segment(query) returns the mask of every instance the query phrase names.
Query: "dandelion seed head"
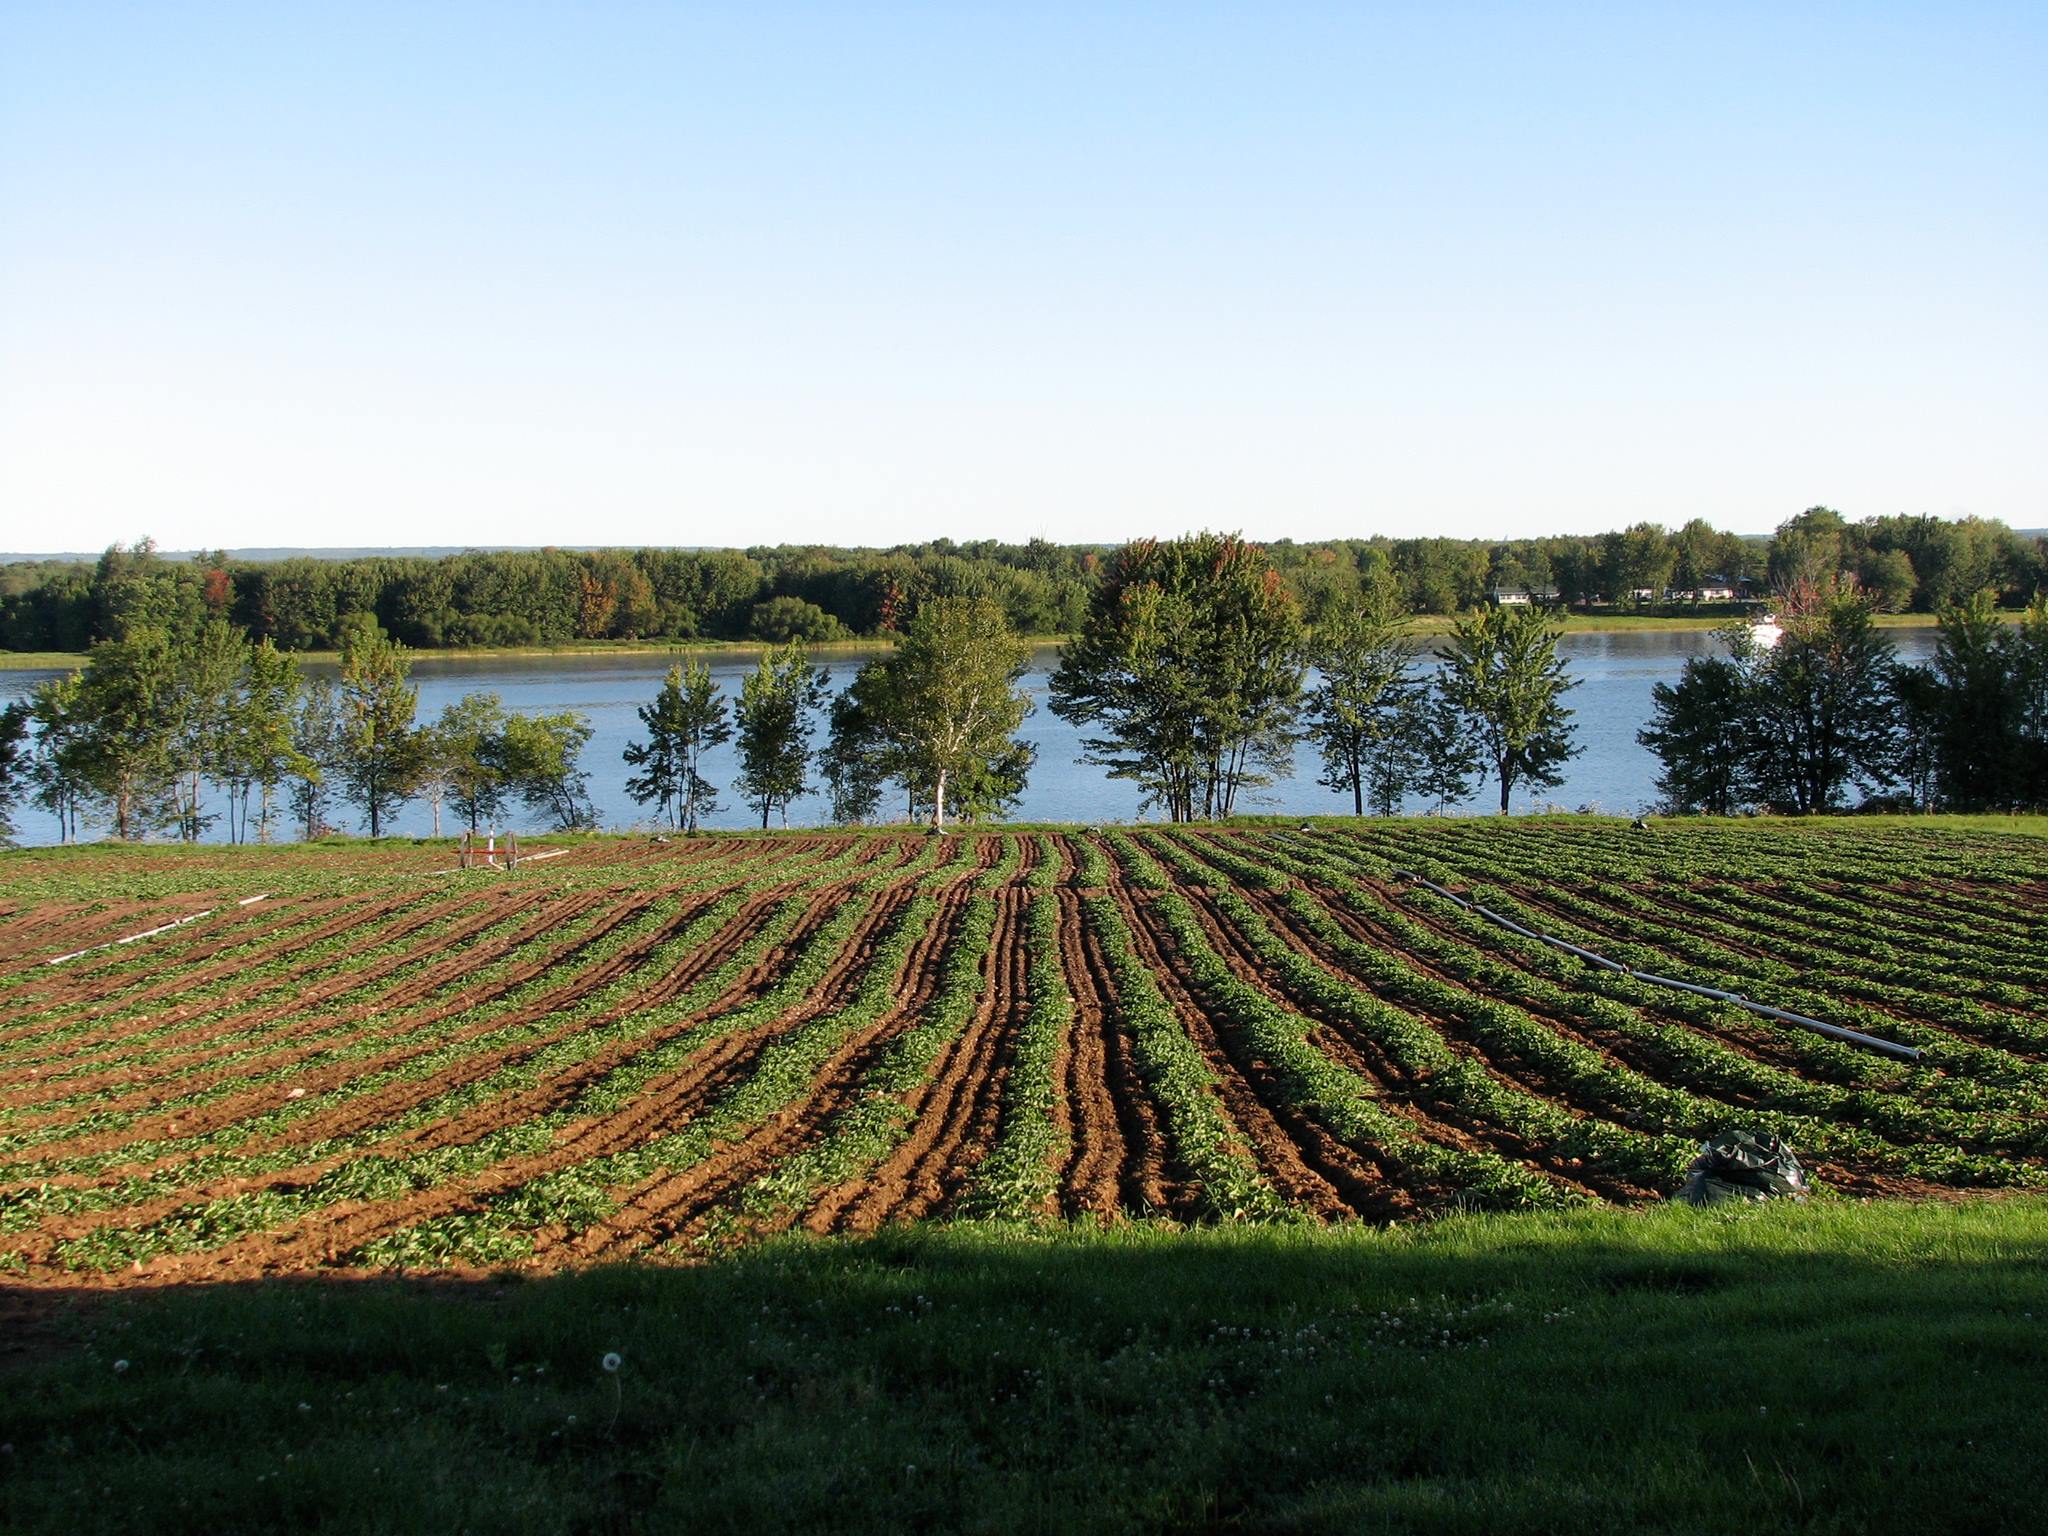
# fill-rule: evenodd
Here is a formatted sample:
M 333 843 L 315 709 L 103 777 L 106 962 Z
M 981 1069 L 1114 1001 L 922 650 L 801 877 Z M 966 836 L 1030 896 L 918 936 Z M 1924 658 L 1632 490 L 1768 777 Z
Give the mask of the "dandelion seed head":
M 622 1365 L 622 1356 L 615 1351 L 606 1353 L 602 1359 L 602 1367 L 608 1373 L 616 1373 Z

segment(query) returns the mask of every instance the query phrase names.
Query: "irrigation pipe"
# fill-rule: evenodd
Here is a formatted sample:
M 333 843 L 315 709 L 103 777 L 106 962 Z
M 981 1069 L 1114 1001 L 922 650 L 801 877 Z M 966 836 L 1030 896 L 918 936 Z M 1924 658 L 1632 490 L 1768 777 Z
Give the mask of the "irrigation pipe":
M 99 951 L 129 944 L 161 934 L 200 920 L 224 909 L 218 907 L 203 910 L 150 929 L 118 939 L 45 960 L 44 965 L 57 965 Z M 269 892 L 238 900 L 234 906 L 245 907 L 267 899 Z
M 1411 871 L 1395 870 L 1396 876 L 1421 886 L 1455 904 L 1513 932 L 1575 956 L 1595 966 L 1653 985 L 1722 1001 L 1760 1015 L 1834 1039 L 1909 1061 L 1919 1061 L 1921 1049 L 1752 1001 L 1741 994 L 1632 968 L 1561 938 L 1529 928 L 1426 879 Z

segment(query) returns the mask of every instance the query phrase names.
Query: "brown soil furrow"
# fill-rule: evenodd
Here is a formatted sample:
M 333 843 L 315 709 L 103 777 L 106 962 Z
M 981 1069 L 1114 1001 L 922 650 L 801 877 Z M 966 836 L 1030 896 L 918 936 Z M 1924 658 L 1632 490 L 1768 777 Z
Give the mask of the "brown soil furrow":
M 55 903 L 13 909 L 0 919 L 0 977 L 24 976 L 38 971 L 53 957 L 112 943 L 123 937 L 200 913 L 219 909 L 227 898 L 220 893 L 194 892 L 171 897 L 115 903 L 91 902 Z M 87 957 L 66 964 L 83 965 Z
M 646 1142 L 686 1122 L 694 1110 L 743 1073 L 746 1064 L 792 1021 L 789 1014 L 715 1043 L 674 1072 L 646 1085 L 626 1107 L 568 1126 L 544 1154 L 506 1161 L 396 1203 L 343 1202 L 326 1207 L 286 1234 L 258 1234 L 194 1259 L 191 1267 L 180 1268 L 176 1259 L 159 1260 L 144 1271 L 159 1275 L 229 1275 L 328 1262 L 389 1232 L 462 1209 L 475 1207 L 551 1171 L 575 1165 Z M 856 970 L 879 929 L 904 902 L 877 902 L 835 964 L 838 971 Z M 505 1120 L 527 1118 L 555 1105 L 528 1105 Z M 573 1088 L 555 1096 L 566 1103 Z M 641 1042 L 636 1050 L 647 1050 L 654 1042 Z
M 1119 1104 L 1111 1092 L 1106 1037 L 1109 1028 L 1106 995 L 1097 984 L 1099 961 L 1084 946 L 1084 928 L 1076 895 L 1071 888 L 1061 888 L 1059 933 L 1062 965 L 1074 1003 L 1074 1014 L 1063 1049 L 1058 1079 L 1065 1087 L 1060 1108 L 1067 1120 L 1070 1153 L 1060 1181 L 1060 1208 L 1068 1214 L 1090 1213 L 1105 1218 L 1115 1216 L 1125 1202 L 1121 1174 L 1130 1158 Z M 1165 1204 L 1163 1188 L 1149 1204 Z
M 1086 983 L 1070 983 L 1078 996 L 1083 987 L 1100 1000 L 1091 1053 L 1099 1049 L 1110 1105 L 1116 1117 L 1116 1145 L 1122 1154 L 1116 1166 L 1116 1204 L 1111 1208 L 1132 1214 L 1193 1213 L 1201 1198 L 1187 1171 L 1173 1161 L 1158 1108 L 1137 1058 L 1137 1044 L 1118 1016 L 1116 985 L 1100 937 L 1082 916 L 1077 892 L 1070 912 L 1079 929 L 1079 954 Z M 1077 1051 L 1085 1041 L 1077 1031 Z
M 599 898 L 589 894 L 552 903 L 548 892 L 531 892 L 477 913 L 433 941 L 444 956 L 418 975 L 339 1014 L 312 1016 L 313 1010 L 333 996 L 372 984 L 416 957 L 404 954 L 383 957 L 361 970 L 335 972 L 272 1007 L 227 1015 L 192 1030 L 154 1037 L 145 1047 L 152 1052 L 172 1052 L 142 1066 L 126 1064 L 121 1056 L 91 1061 L 92 1071 L 56 1079 L 41 1078 L 24 1094 L 23 1070 L 0 1075 L 0 1104 L 34 1103 L 41 1088 L 69 1097 L 104 1085 L 111 1092 L 95 1109 L 125 1109 L 202 1070 L 208 1061 L 226 1052 L 257 1047 L 276 1053 L 236 1061 L 235 1072 L 252 1076 L 297 1057 L 292 1037 L 307 1030 L 331 1031 L 357 1019 L 405 1008 L 544 931 L 585 911 Z M 472 952 L 460 948 L 479 933 L 524 911 L 529 919 Z M 224 1038 L 277 1024 L 289 1025 L 262 1040 Z
M 122 989 L 147 986 L 151 977 L 181 965 L 184 949 L 203 940 L 216 952 L 223 939 L 237 944 L 348 904 L 336 899 L 311 906 L 282 899 L 216 912 L 194 924 L 128 945 L 111 944 L 60 965 L 47 965 L 38 958 L 29 974 L 12 977 L 5 992 L 11 1018 L 30 1016 L 33 1022 L 0 1030 L 0 1050 L 48 1027 L 43 1011 L 117 1001 Z M 179 989 L 190 985 L 179 972 Z M 120 936 L 146 931 L 139 928 L 126 930 Z
M 293 952 L 395 915 L 395 922 L 364 935 L 358 952 L 396 943 L 445 914 L 445 909 L 426 905 L 417 911 L 405 910 L 421 899 L 417 892 L 388 896 L 368 904 L 368 913 L 352 908 L 291 939 Z M 104 1003 L 126 1012 L 140 1005 L 184 998 L 200 986 L 246 974 L 258 960 L 247 955 L 226 957 L 189 975 L 174 969 L 166 980 L 134 990 L 119 988 L 103 996 L 72 996 L 44 1004 L 48 1007 L 86 1007 Z M 248 980 L 204 1001 L 208 1009 L 240 1006 L 253 996 L 285 988 L 331 961 L 315 958 L 249 976 Z M 157 1026 L 158 1016 L 139 1012 L 107 1025 L 95 1038 L 102 1043 L 112 1043 Z M 67 1025 L 92 1016 L 73 1014 L 59 1021 Z M 283 928 L 303 914 L 296 914 L 273 926 Z M 259 939 L 273 928 L 266 928 L 253 936 Z M 165 969 L 152 963 L 151 971 Z
M 904 1139 L 877 1167 L 822 1193 L 802 1219 L 814 1233 L 835 1230 L 870 1231 L 890 1221 L 917 1220 L 957 1192 L 991 1140 L 1000 1105 L 1003 1073 L 998 1065 L 1026 1012 L 1028 954 L 1023 933 L 1029 893 L 1013 886 L 997 894 L 1001 917 L 983 968 L 983 993 L 967 1026 L 944 1049 L 932 1073 L 905 1100 L 914 1117 Z
M 161 1124 L 149 1116 L 122 1129 L 48 1144 L 37 1149 L 38 1158 L 69 1157 L 116 1150 L 128 1142 L 170 1135 L 208 1135 L 246 1116 L 276 1107 L 284 1090 L 272 1084 L 253 1085 L 249 1092 L 202 1105 L 164 1111 Z M 577 977 L 564 1000 L 570 1001 L 628 970 L 673 931 L 673 925 L 665 925 Z M 396 1064 L 444 1042 L 436 1041 L 368 1061 L 337 1064 L 319 1070 L 292 1085 L 314 1096 L 355 1077 Z M 654 893 L 636 893 L 630 906 L 623 903 L 610 920 L 584 936 L 578 948 L 594 943 L 655 899 Z M 519 1015 L 525 1017 L 545 1010 L 538 1004 Z M 291 1138 L 295 1142 L 304 1136 L 303 1126 Z M 509 1021 L 495 1020 L 493 1028 Z
M 951 900 L 914 944 L 895 980 L 896 1001 L 883 1017 L 841 1043 L 818 1074 L 811 1091 L 776 1111 L 694 1167 L 654 1179 L 625 1197 L 617 1212 L 600 1224 L 559 1238 L 579 1261 L 611 1259 L 668 1241 L 788 1157 L 830 1132 L 831 1123 L 861 1094 L 860 1085 L 875 1057 L 917 1018 L 933 997 L 940 972 L 938 958 L 958 927 L 961 903 Z M 834 1011 L 828 1008 L 809 1012 L 814 1019 Z
M 1289 1204 L 1325 1220 L 1342 1219 L 1356 1213 L 1383 1218 L 1405 1203 L 1393 1194 L 1382 1170 L 1281 1098 L 1270 1066 L 1251 1052 L 1228 1020 L 1212 1018 L 1199 996 L 1183 981 L 1180 968 L 1173 963 L 1172 938 L 1147 901 L 1126 886 L 1113 891 L 1132 931 L 1134 946 L 1218 1080 L 1222 1105 L 1260 1171 Z
M 292 942 L 308 944 L 366 921 L 376 921 L 424 898 L 418 890 L 386 890 L 373 894 L 321 899 L 279 898 L 219 912 L 186 929 L 140 942 L 143 948 L 116 947 L 48 971 L 48 980 L 32 993 L 44 1009 L 101 1003 L 128 1007 L 183 993 L 224 977 L 232 977 L 252 963 L 248 954 L 227 954 L 311 919 L 317 924 Z M 16 995 L 31 996 L 27 984 Z
M 471 1142 L 495 1130 L 558 1108 L 574 1093 L 641 1052 L 721 1010 L 734 993 L 730 991 L 674 1029 L 649 1040 L 620 1044 L 558 1077 L 391 1138 L 370 1149 L 378 1156 L 403 1156 Z M 114 1212 L 55 1218 L 43 1224 L 42 1231 L 53 1240 L 74 1237 L 101 1226 L 147 1224 L 187 1204 L 255 1190 L 299 1187 L 361 1153 L 351 1152 L 308 1161 L 262 1175 L 187 1185 L 150 1201 Z M 382 1123 L 455 1084 L 437 1076 L 440 1087 L 422 1093 L 418 1084 L 399 1084 L 379 1096 L 383 1103 L 357 1103 L 348 1115 L 300 1125 L 287 1145 L 309 1143 Z M 687 988 L 697 976 L 716 969 L 764 920 L 775 903 L 765 900 L 739 915 L 688 964 L 669 974 L 658 990 L 635 1000 L 633 1007 L 654 1006 Z M 52 1181 L 91 1185 L 171 1165 L 173 1158 L 140 1169 L 127 1168 L 86 1180 Z M 525 1045 L 520 1057 L 542 1049 L 573 1029 L 593 1027 L 584 1020 Z M 488 1071 L 515 1060 L 511 1051 L 490 1058 Z M 485 1074 L 467 1061 L 461 1067 L 467 1082 Z M 618 1009 L 604 1015 L 607 1020 L 629 1010 Z M 530 1011 L 544 1017 L 545 1003 Z

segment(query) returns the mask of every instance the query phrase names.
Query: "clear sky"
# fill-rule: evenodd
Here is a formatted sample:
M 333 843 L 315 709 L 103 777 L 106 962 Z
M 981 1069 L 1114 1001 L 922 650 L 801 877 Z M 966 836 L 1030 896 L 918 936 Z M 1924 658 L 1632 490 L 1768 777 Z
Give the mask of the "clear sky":
M 133 4 L 0 0 L 0 550 L 90 549 L 152 533 L 163 546 L 882 542 L 937 536 L 1104 541 L 1211 525 L 1273 537 L 1594 531 L 1642 518 L 1760 531 L 1818 501 L 1855 516 L 1910 510 L 2048 525 L 2048 5 L 938 5 Z

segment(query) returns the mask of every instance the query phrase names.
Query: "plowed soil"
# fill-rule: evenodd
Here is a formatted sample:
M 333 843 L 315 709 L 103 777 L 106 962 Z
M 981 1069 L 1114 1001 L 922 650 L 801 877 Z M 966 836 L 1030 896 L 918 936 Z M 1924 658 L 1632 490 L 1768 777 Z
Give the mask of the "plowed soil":
M 2048 1002 L 2036 838 L 1962 834 L 1962 853 L 1894 829 L 1670 830 L 1652 849 L 1620 823 L 1572 822 L 1110 832 L 1107 895 L 1207 1083 L 1151 1080 L 1078 877 L 1088 834 L 840 832 L 597 840 L 517 871 L 453 871 L 443 848 L 74 851 L 9 855 L 0 947 L 0 1280 L 32 1287 L 144 1284 L 365 1266 L 365 1247 L 410 1233 L 448 1233 L 451 1270 L 485 1251 L 536 1269 L 690 1254 L 793 1227 L 824 1234 L 954 1218 L 1024 1102 L 1038 1103 L 1058 1149 L 1023 1220 L 1199 1220 L 1209 1209 L 1170 1096 L 1199 1091 L 1228 1125 L 1228 1150 L 1302 1220 L 1405 1221 L 1465 1206 L 1467 1194 L 1382 1147 L 1346 1139 L 1325 1106 L 1257 1046 L 1222 990 L 1282 1016 L 1418 1146 L 1518 1169 L 1537 1203 L 1664 1199 L 1683 1175 L 1675 1127 L 1630 1097 L 1631 1081 L 1682 1094 L 1685 1126 L 1835 1122 L 1806 1160 L 1818 1183 L 1843 1193 L 1933 1195 L 2047 1185 L 2048 1123 Z M 1682 994 L 1600 993 L 1568 958 L 1530 953 L 1396 875 L 1404 866 L 1500 893 L 1539 923 L 1651 954 L 1669 975 L 1734 976 L 1761 1003 L 1778 977 L 1806 1012 L 1830 1007 L 1928 1052 L 1918 1065 L 1858 1052 Z M 1473 1106 L 1536 1102 L 1608 1135 L 1600 1167 Z M 1020 1055 L 1035 956 L 1063 977 L 1073 1011 L 1049 1058 Z M 1403 1064 L 1367 1008 L 1434 1035 L 1465 1093 Z M 708 1154 L 648 1171 L 637 1149 L 722 1113 Z M 929 1018 L 916 1082 L 878 1073 L 899 1041 Z M 1246 987 L 1206 985 L 1187 945 L 1214 957 Z M 1162 876 L 1196 918 L 1178 931 L 1160 909 Z M 885 951 L 921 893 L 938 916 Z M 1417 984 L 1376 987 L 1361 945 Z M 743 1096 L 792 1058 L 808 1064 L 765 1098 Z M 851 1163 L 837 1142 L 856 1118 L 871 1127 Z M 1050 946 L 1030 915 L 1048 900 L 1060 915 Z M 817 1029 L 818 1048 L 797 1059 L 777 1044 Z M 735 1125 L 728 1103 L 776 1106 Z M 1282 893 L 1291 884 L 1315 904 L 1308 921 Z M 954 951 L 993 928 L 963 971 Z

